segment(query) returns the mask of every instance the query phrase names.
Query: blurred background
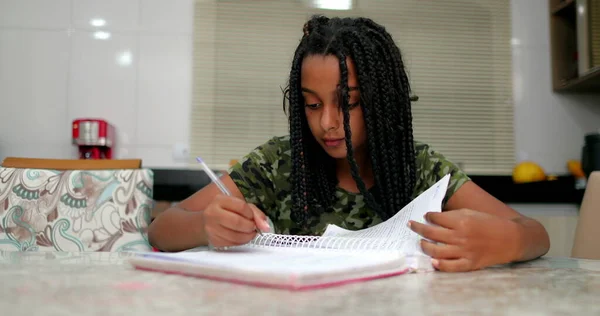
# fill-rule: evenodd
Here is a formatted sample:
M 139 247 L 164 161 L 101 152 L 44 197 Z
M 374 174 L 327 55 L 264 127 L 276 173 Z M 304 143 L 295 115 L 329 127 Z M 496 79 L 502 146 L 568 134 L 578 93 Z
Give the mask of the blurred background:
M 525 213 L 561 218 L 554 224 L 568 246 L 581 196 L 572 199 L 573 178 L 582 178 L 580 163 L 586 135 L 596 133 L 600 127 L 599 47 L 599 18 L 585 20 L 589 25 L 582 36 L 578 17 L 591 17 L 591 1 L 547 0 L 171 0 L 0 0 L 0 158 L 19 157 L 76 159 L 83 155 L 75 140 L 74 128 L 87 120 L 95 120 L 113 129 L 111 159 L 140 158 L 145 166 L 161 172 L 196 169 L 193 158 L 199 154 L 215 169 L 222 169 L 274 135 L 287 134 L 287 120 L 282 109 L 282 89 L 285 85 L 294 49 L 301 38 L 303 22 L 313 14 L 370 17 L 387 28 L 402 51 L 417 102 L 413 103 L 415 138 L 428 143 L 455 162 L 492 192 Z M 568 176 L 567 186 L 551 192 L 563 192 L 565 197 L 553 202 L 544 200 L 549 191 L 530 198 L 514 198 L 520 188 L 494 187 L 493 183 L 511 184 L 562 178 Z M 581 44 L 589 54 L 584 56 Z

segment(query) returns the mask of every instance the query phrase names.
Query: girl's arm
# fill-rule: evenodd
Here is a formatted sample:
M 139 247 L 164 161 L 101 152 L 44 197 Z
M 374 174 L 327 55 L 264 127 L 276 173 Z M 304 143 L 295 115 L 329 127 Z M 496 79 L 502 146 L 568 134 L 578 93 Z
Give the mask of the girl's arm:
M 548 233 L 542 224 L 535 220 L 519 213 L 488 193 L 471 181 L 466 183 L 451 197 L 446 205 L 446 210 L 470 209 L 509 219 L 517 224 L 522 235 L 519 241 L 519 248 L 522 249 L 517 257 L 513 261 L 524 261 L 534 259 L 542 256 L 548 252 L 550 245 Z
M 219 229 L 213 229 L 211 242 L 217 246 L 241 243 L 254 237 L 254 229 L 255 225 L 248 222 L 255 221 L 258 228 L 265 229 L 260 220 L 266 219 L 264 214 L 255 207 L 246 203 L 242 194 L 228 174 L 220 178 L 234 197 L 225 197 L 213 182 L 181 202 L 175 207 L 169 208 L 156 217 L 149 227 L 148 232 L 149 241 L 155 247 L 164 251 L 179 251 L 207 245 L 208 239 L 206 230 L 207 221 Z M 219 194 L 221 198 L 215 199 Z M 211 215 L 204 216 L 207 212 Z
M 437 226 L 424 225 L 414 222 L 410 223 L 411 229 L 428 239 L 443 243 L 439 244 L 422 241 L 423 250 L 435 259 L 433 263 L 441 270 L 452 271 L 465 271 L 479 269 L 491 265 L 530 260 L 542 256 L 548 252 L 550 245 L 548 233 L 543 226 L 535 220 L 522 215 L 489 194 L 471 181 L 467 181 L 445 204 L 445 213 L 430 213 L 426 215 L 426 219 Z

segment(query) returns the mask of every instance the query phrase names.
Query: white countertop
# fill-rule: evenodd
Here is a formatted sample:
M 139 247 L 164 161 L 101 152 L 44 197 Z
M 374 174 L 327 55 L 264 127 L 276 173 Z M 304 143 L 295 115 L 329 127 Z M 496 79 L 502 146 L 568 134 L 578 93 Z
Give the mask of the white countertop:
M 375 314 L 416 315 L 600 315 L 600 261 L 559 258 L 545 258 L 522 264 L 497 267 L 469 273 L 449 273 L 437 272 L 407 275 L 332 288 L 305 292 L 292 292 L 232 284 L 180 276 L 134 270 L 126 261 L 130 253 L 107 253 L 9 252 L 0 252 L 0 309 L 3 315 L 197 315 L 303 315 Z

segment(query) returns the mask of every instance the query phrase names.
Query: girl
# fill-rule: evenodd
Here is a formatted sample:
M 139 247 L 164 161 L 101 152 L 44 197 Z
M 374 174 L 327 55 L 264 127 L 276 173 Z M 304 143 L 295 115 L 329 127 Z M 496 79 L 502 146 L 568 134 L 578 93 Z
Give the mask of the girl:
M 532 259 L 544 255 L 549 249 L 548 234 L 539 222 L 521 215 L 478 187 L 454 164 L 426 144 L 413 140 L 410 88 L 400 51 L 385 28 L 366 18 L 330 18 L 316 15 L 305 24 L 302 38 L 293 58 L 284 104 L 289 116 L 289 136 L 274 137 L 248 154 L 222 178 L 234 197 L 223 196 L 214 184 L 210 184 L 180 203 L 159 215 L 149 227 L 149 237 L 152 244 L 163 251 L 177 251 L 208 244 L 219 247 L 245 244 L 255 237 L 256 228 L 268 232 L 267 216 L 272 220 L 276 232 L 284 234 L 321 234 L 329 223 L 349 229 L 363 229 L 388 219 L 414 198 L 447 174 L 452 175 L 443 205 L 444 213 L 427 213 L 426 220 L 435 225 L 409 224 L 411 229 L 423 237 L 421 245 L 424 251 L 433 258 L 433 266 L 444 271 L 470 271 L 492 265 Z

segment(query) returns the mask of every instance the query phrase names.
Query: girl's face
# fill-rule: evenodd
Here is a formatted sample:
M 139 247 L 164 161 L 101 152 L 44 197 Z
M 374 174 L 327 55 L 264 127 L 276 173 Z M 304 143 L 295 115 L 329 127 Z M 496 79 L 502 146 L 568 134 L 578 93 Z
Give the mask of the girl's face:
M 346 159 L 346 150 L 343 113 L 339 105 L 341 101 L 338 88 L 340 80 L 339 62 L 337 57 L 330 55 L 312 55 L 304 58 L 301 69 L 301 85 L 304 101 L 306 117 L 311 131 L 316 140 L 330 156 L 336 159 Z M 365 152 L 366 132 L 362 110 L 359 103 L 360 97 L 355 67 L 351 59 L 347 58 L 349 96 L 351 141 L 355 153 Z

